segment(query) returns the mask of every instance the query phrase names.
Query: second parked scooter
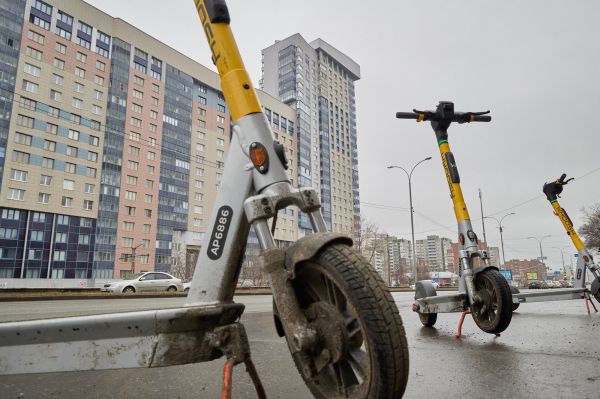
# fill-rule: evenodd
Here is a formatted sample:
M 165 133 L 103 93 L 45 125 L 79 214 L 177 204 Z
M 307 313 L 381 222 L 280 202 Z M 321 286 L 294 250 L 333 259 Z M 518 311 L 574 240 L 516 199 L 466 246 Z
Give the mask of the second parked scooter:
M 477 113 L 469 112 L 455 112 L 453 102 L 440 102 L 435 111 L 397 112 L 396 117 L 402 119 L 414 119 L 418 122 L 429 120 L 435 133 L 447 179 L 458 227 L 458 237 L 460 245 L 459 258 L 459 289 L 457 294 L 438 296 L 434 287 L 430 281 L 420 281 L 416 283 L 413 310 L 418 313 L 422 324 L 426 326 L 434 326 L 438 313 L 462 312 L 457 335 L 461 335 L 462 322 L 466 314 L 471 313 L 475 322 L 481 330 L 488 333 L 499 334 L 509 326 L 512 316 L 512 301 L 511 290 L 508 283 L 495 266 L 489 265 L 489 258 L 486 251 L 479 250 L 477 237 L 473 230 L 460 185 L 460 179 L 454 156 L 450 150 L 447 131 L 451 123 L 488 122 L 492 119 L 487 115 L 490 111 Z M 483 259 L 484 266 L 474 267 L 474 258 Z

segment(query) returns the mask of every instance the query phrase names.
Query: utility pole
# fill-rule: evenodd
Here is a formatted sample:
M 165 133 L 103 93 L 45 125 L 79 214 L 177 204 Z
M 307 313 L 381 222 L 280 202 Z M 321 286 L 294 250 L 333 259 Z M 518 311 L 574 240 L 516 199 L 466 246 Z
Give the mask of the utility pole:
M 485 219 L 483 211 L 482 198 L 482 192 L 480 188 L 478 190 L 479 194 L 480 204 L 481 215 L 483 232 L 484 241 L 486 246 L 485 250 L 486 249 L 488 248 L 488 244 L 486 236 L 485 223 Z
M 131 276 L 135 275 L 135 271 L 136 253 L 137 249 L 143 245 L 141 242 L 140 244 L 134 247 L 130 247 L 131 251 L 131 253 L 127 254 L 123 254 L 123 257 L 127 259 L 128 257 L 129 259 L 131 264 L 131 268 L 130 270 Z

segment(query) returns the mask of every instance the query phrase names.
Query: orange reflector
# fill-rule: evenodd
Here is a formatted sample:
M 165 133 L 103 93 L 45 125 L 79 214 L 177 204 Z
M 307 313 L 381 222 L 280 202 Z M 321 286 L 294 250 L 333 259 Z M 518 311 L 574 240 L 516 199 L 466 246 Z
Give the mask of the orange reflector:
M 465 238 L 464 234 L 461 233 L 459 236 L 459 240 L 462 246 L 463 245 L 465 244 Z
M 589 262 L 589 257 L 588 256 L 584 256 L 583 258 L 586 263 Z
M 266 148 L 260 145 L 256 145 L 250 149 L 250 158 L 255 167 L 259 167 L 264 166 L 267 162 L 268 158 L 268 154 L 267 153 Z

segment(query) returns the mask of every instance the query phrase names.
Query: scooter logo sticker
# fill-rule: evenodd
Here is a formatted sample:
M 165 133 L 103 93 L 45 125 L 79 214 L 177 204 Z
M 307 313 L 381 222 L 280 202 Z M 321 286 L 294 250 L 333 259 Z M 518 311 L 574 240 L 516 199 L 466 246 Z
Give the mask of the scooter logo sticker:
M 227 206 L 222 206 L 218 211 L 208 247 L 207 254 L 210 259 L 215 260 L 219 259 L 222 255 L 233 213 L 232 207 Z

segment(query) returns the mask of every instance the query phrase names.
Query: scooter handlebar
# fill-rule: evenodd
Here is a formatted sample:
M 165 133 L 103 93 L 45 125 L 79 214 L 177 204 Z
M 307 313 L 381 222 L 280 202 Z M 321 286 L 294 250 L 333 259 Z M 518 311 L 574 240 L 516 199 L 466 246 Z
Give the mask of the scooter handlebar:
M 476 122 L 490 122 L 492 118 L 487 114 L 491 111 L 485 111 L 483 112 L 467 112 L 455 113 L 452 115 L 451 122 L 465 123 Z M 419 121 L 431 121 L 440 120 L 436 112 L 430 111 L 419 111 L 415 109 L 413 112 L 396 112 L 396 118 L 401 119 L 413 119 Z

